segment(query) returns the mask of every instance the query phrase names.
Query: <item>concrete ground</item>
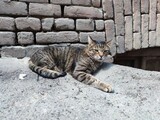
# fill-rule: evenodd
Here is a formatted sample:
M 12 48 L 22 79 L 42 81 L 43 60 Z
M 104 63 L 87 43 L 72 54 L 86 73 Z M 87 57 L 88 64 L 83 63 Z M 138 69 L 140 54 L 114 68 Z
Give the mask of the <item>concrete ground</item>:
M 57 79 L 46 79 L 39 77 L 28 69 L 28 58 L 21 59 L 11 58 L 1 58 L 0 61 L 0 120 L 160 120 L 160 73 L 142 70 L 133 68 L 110 64 L 105 64 L 99 72 L 97 73 L 96 77 L 113 85 L 115 93 L 105 93 L 101 91 L 86 85 L 82 84 L 75 80 L 69 75 L 65 77 Z M 20 75 L 24 74 L 28 75 L 23 78 L 22 80 Z

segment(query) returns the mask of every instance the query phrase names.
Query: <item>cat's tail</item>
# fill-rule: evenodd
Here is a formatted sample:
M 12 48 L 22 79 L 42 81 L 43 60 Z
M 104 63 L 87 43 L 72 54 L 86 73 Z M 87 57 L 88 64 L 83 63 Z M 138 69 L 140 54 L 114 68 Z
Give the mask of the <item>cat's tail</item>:
M 48 68 L 43 68 L 34 64 L 30 59 L 29 61 L 28 64 L 29 62 L 29 67 L 32 71 L 45 78 L 55 79 L 56 78 L 65 76 L 67 74 L 64 72 L 60 72 L 52 70 L 46 69 Z

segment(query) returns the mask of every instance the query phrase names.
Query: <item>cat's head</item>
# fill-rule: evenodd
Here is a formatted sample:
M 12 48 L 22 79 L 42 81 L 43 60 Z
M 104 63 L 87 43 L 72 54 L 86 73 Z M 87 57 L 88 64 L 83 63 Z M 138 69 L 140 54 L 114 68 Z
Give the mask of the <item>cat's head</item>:
M 102 41 L 98 42 L 100 41 L 95 41 L 89 36 L 88 35 L 88 40 L 87 53 L 91 58 L 97 61 L 102 62 L 113 62 L 113 57 L 111 55 L 110 49 L 111 41 L 107 42 Z

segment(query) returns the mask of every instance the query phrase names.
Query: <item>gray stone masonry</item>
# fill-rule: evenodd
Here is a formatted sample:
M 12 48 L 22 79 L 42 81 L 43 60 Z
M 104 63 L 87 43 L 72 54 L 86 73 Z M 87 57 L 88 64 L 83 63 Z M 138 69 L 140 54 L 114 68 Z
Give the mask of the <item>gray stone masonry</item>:
M 157 14 L 157 20 L 156 33 L 157 38 L 156 41 L 156 46 L 160 46 L 160 14 Z
M 141 13 L 145 13 L 145 14 L 149 13 L 149 0 L 141 0 Z
M 50 3 L 56 4 L 69 5 L 71 4 L 71 0 L 49 0 L 52 2 Z
M 53 27 L 55 22 L 54 18 L 45 18 L 41 20 L 42 24 L 42 30 L 45 31 L 51 31 Z
M 25 47 L 19 46 L 11 46 L 9 47 L 2 47 L 1 56 L 4 57 L 11 57 L 24 58 L 26 54 Z
M 132 16 L 126 16 L 125 19 L 125 50 L 128 51 L 132 50 L 133 46 L 133 42 L 132 44 L 133 38 L 133 29 L 132 20 L 133 20 Z
M 0 1 L 0 14 L 5 15 L 3 14 L 8 15 L 27 15 L 27 4 L 23 2 L 12 1 L 8 2 Z
M 156 46 L 156 31 L 149 31 L 149 47 L 153 47 Z
M 149 17 L 150 15 L 149 19 L 150 17 L 149 22 L 149 29 L 150 31 L 154 31 L 156 28 L 156 10 L 157 0 L 150 0 L 150 4 Z
M 142 18 L 142 24 L 141 25 L 142 29 L 141 27 L 142 31 L 141 30 L 142 33 L 142 48 L 147 48 L 149 45 L 149 25 L 148 27 L 149 21 L 149 15 L 147 14 L 143 14 L 141 18 Z
M 64 11 L 64 15 L 65 17 L 69 17 L 73 18 L 71 17 L 76 18 L 103 18 L 103 15 L 102 10 L 97 8 L 91 7 L 76 6 L 65 6 Z
M 28 30 L 39 31 L 41 28 L 41 23 L 39 19 L 38 18 L 28 17 L 19 17 L 15 19 L 17 29 L 20 30 Z
M 85 43 L 89 42 L 88 41 L 88 36 L 89 36 L 94 40 L 101 41 L 105 41 L 105 32 L 80 32 L 79 38 L 80 36 L 80 42 Z
M 61 9 L 60 5 L 48 4 L 44 4 L 34 3 L 30 3 L 29 6 L 29 14 L 34 16 L 38 16 L 36 15 L 41 16 L 50 16 L 55 17 L 53 16 L 60 17 L 61 15 Z
M 127 15 L 132 15 L 132 0 L 124 0 L 124 14 Z
M 37 3 L 35 2 L 40 3 L 48 3 L 48 0 L 20 0 L 18 1 L 30 2 L 34 2 Z
M 141 24 L 141 20 L 140 7 L 140 0 L 133 0 L 133 4 L 132 2 L 133 6 L 133 32 L 140 32 L 141 30 L 141 26 L 140 28 Z
M 115 16 L 115 20 L 116 32 L 116 36 L 123 36 L 124 34 L 124 30 L 125 32 L 124 27 L 124 22 L 123 7 L 123 0 L 113 0 L 114 4 L 115 11 L 114 12 Z
M 24 45 L 33 44 L 34 42 L 34 36 L 32 32 L 18 32 L 17 34 L 18 38 L 18 42 L 20 45 Z
M 133 49 L 140 49 L 141 47 L 141 34 L 139 33 L 133 33 Z
M 14 18 L 10 17 L 0 17 L 0 30 L 11 30 L 11 31 L 15 30 L 15 25 Z
M 117 53 L 124 53 L 125 51 L 125 43 L 124 36 L 118 36 L 116 37 L 117 45 Z
M 13 32 L 0 32 L 0 46 L 3 45 L 15 45 L 15 33 Z
M 104 13 L 104 18 L 107 19 L 113 18 L 114 17 L 113 13 L 114 15 L 113 10 L 113 0 L 102 0 L 102 5 Z
M 56 30 L 74 30 L 75 26 L 74 21 L 73 19 L 65 18 L 59 18 L 55 20 L 55 26 Z
M 101 5 L 101 0 L 92 0 L 92 5 L 95 7 L 100 7 Z
M 65 31 L 61 32 L 51 32 L 43 33 L 41 32 L 36 34 L 36 42 L 39 44 L 45 44 L 54 43 L 71 42 L 71 43 L 74 42 L 79 42 L 78 35 L 78 33 L 73 31 Z
M 95 20 L 96 30 L 101 31 L 99 30 L 104 30 L 104 21 L 102 20 Z
M 91 0 L 72 0 L 72 4 L 75 5 L 80 5 L 87 6 L 91 6 Z
M 91 19 L 77 19 L 76 22 L 76 30 L 81 31 L 94 31 L 94 21 Z
M 157 13 L 160 13 L 160 0 L 157 0 Z
M 105 22 L 105 26 L 106 40 L 108 41 L 112 41 L 111 46 L 111 54 L 114 56 L 116 53 L 116 46 L 117 42 L 116 44 L 115 33 L 115 28 L 114 21 L 112 20 L 106 20 Z

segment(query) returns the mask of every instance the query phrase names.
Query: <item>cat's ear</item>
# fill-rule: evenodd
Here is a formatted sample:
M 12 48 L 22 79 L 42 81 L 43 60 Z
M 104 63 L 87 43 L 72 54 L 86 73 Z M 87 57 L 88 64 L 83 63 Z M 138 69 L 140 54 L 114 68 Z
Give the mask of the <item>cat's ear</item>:
M 88 37 L 88 44 L 91 45 L 95 44 L 95 42 L 89 35 Z
M 106 41 L 106 45 L 109 46 L 111 46 L 112 40 L 108 41 Z

